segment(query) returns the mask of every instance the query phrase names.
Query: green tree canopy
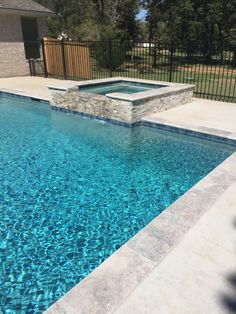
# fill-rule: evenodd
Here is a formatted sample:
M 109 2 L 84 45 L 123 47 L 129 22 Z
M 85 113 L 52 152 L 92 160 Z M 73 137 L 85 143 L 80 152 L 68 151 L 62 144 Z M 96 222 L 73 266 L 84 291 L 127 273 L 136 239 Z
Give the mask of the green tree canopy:
M 42 4 L 50 8 L 56 12 L 57 16 L 53 18 L 49 18 L 49 35 L 56 37 L 62 33 L 66 33 L 72 39 L 84 40 L 115 39 L 127 40 L 131 39 L 144 38 L 151 41 L 164 40 L 172 40 L 176 42 L 189 43 L 192 47 L 202 41 L 207 49 L 211 43 L 216 42 L 222 43 L 231 41 L 236 39 L 236 0 L 184 0 L 180 1 L 176 0 L 37 0 Z M 137 15 L 140 9 L 145 9 L 147 12 L 146 20 L 141 22 L 137 20 Z

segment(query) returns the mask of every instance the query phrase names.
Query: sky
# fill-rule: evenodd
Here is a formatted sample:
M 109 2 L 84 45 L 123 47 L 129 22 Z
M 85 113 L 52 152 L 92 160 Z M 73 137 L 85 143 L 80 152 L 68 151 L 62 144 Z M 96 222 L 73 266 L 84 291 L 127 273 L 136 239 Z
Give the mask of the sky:
M 142 9 L 141 11 L 140 9 L 139 15 L 138 13 L 137 18 L 141 20 L 144 19 L 147 13 L 146 10 Z

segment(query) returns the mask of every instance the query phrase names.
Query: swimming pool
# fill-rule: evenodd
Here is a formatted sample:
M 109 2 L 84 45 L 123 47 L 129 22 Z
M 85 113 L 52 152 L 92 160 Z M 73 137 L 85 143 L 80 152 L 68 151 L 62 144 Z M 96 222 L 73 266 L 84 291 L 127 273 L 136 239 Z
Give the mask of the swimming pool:
M 105 95 L 109 93 L 117 93 L 132 94 L 140 92 L 144 92 L 150 90 L 166 87 L 165 85 L 149 84 L 141 83 L 137 82 L 121 81 L 117 81 L 115 82 L 103 83 L 90 85 L 80 86 L 79 90 L 82 92 L 92 93 L 94 94 Z
M 0 308 L 9 313 L 40 313 L 70 289 L 162 211 L 233 152 L 234 147 L 171 132 L 141 126 L 132 129 L 50 110 L 47 104 L 15 97 L 2 96 L 0 98 L 0 136 L 1 140 L 0 153 L 0 210 L 1 214 L 0 227 Z

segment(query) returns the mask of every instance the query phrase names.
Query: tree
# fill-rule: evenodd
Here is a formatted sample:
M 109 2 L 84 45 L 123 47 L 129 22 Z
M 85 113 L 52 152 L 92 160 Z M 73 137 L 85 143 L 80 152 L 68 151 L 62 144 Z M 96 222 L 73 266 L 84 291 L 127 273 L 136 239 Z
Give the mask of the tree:
M 158 30 L 159 23 L 161 20 L 161 9 L 160 5 L 163 3 L 161 1 L 153 0 L 147 0 L 149 1 L 144 1 L 143 4 L 145 8 L 147 11 L 146 22 L 147 20 L 149 34 L 148 37 L 149 42 L 158 40 Z
M 138 37 L 138 22 L 136 18 L 140 5 L 138 0 L 87 0 L 89 1 L 81 0 L 38 0 L 41 4 L 46 6 L 53 10 L 58 15 L 53 18 L 49 18 L 49 22 L 48 22 L 50 34 L 57 37 L 61 33 L 66 33 L 71 39 L 123 39 L 134 39 Z
M 236 27 L 236 0 L 184 0 L 180 1 L 176 0 L 39 0 L 37 1 L 56 12 L 57 16 L 49 19 L 49 35 L 57 37 L 61 32 L 66 33 L 70 38 L 82 40 L 85 39 L 93 40 L 104 39 L 112 39 L 127 40 L 140 38 L 140 29 L 144 33 L 148 29 L 148 41 L 171 40 L 185 44 L 189 47 L 189 54 L 196 49 L 196 46 L 203 42 L 206 58 L 211 58 L 212 52 L 210 48 L 213 42 L 219 43 L 219 47 L 223 47 L 223 43 L 232 41 Z M 146 22 L 141 23 L 137 19 L 137 14 L 140 8 L 147 10 Z
M 195 51 L 199 45 L 202 45 L 204 54 L 207 61 L 211 60 L 212 54 L 216 52 L 213 48 L 213 44 L 221 53 L 223 60 L 223 47 L 225 42 L 228 43 L 233 39 L 232 31 L 236 26 L 236 0 L 184 0 L 180 1 L 176 0 L 144 0 L 143 5 L 148 12 L 147 17 L 147 22 L 149 29 L 149 40 L 152 41 L 160 40 L 163 38 L 180 43 L 185 45 L 189 56 Z
M 38 0 L 38 2 L 54 11 L 57 15 L 55 17 L 51 17 L 48 19 L 49 35 L 54 37 L 58 37 L 58 35 L 62 33 L 66 33 L 70 37 L 74 35 L 74 31 L 78 25 L 82 22 L 82 16 L 83 8 L 85 4 L 86 0 Z
M 104 39 L 135 39 L 138 35 L 138 22 L 136 18 L 139 8 L 139 0 L 92 0 L 95 9 L 96 15 L 96 20 L 101 38 Z

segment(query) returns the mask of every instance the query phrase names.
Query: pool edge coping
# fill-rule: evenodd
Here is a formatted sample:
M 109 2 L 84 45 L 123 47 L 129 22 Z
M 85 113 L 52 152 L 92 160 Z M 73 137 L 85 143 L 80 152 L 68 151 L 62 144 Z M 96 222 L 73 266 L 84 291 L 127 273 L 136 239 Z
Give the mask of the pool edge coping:
M 5 95 L 4 94 L 14 97 L 27 98 L 25 99 L 33 100 L 41 102 L 50 102 L 50 97 L 34 96 L 22 91 L 12 90 L 5 88 L 0 88 L 0 96 L 1 94 Z

